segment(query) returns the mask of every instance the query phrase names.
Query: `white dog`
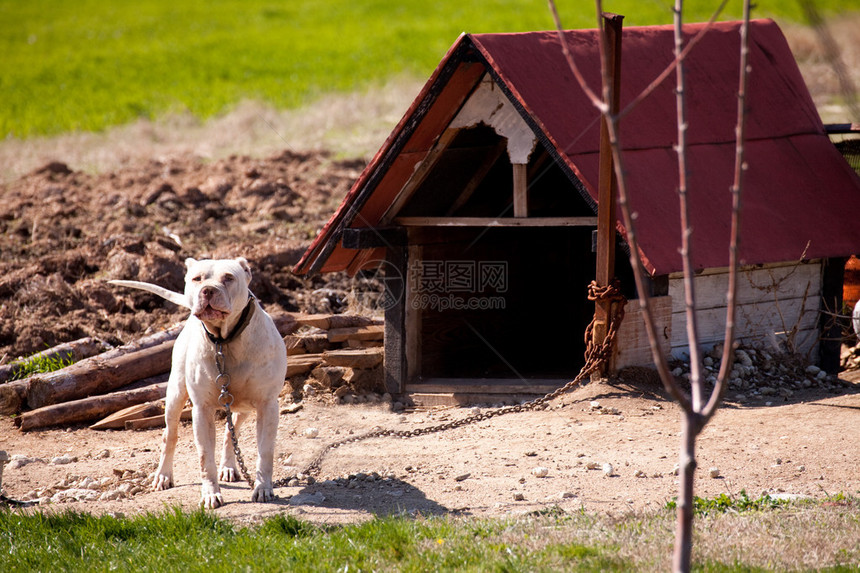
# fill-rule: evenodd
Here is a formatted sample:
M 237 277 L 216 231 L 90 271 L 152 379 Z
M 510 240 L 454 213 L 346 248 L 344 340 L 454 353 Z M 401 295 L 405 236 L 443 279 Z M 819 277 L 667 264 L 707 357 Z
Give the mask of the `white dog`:
M 244 257 L 233 260 L 197 260 L 190 258 L 185 261 L 187 269 L 184 296 L 151 284 L 134 281 L 109 281 L 115 284 L 147 290 L 191 310 L 191 314 L 175 343 L 167 392 L 163 449 L 153 485 L 154 489 L 163 490 L 174 486 L 173 461 L 181 412 L 189 396 L 193 407 L 193 432 L 200 459 L 202 486 L 202 507 L 216 508 L 224 504 L 218 480 L 235 481 L 239 479 L 239 471 L 229 431 L 225 433 L 220 472 L 216 471 L 214 410 L 224 406 L 219 400 L 223 379 L 216 382 L 219 372 L 216 363 L 216 342 L 220 342 L 224 356 L 224 371 L 229 377 L 229 392 L 232 396 L 233 420 L 236 432 L 251 411 L 256 413 L 258 455 L 252 501 L 265 502 L 275 499 L 272 484 L 273 459 L 278 421 L 278 396 L 284 384 L 287 362 L 285 345 L 271 317 L 265 313 L 248 289 L 252 273 Z

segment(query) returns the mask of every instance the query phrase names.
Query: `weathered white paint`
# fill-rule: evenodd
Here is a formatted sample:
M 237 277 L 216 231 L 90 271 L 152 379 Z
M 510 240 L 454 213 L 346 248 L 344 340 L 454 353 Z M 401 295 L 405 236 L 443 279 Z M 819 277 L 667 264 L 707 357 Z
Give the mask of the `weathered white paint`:
M 490 76 L 485 74 L 478 86 L 449 125 L 449 128 L 460 128 L 473 127 L 482 123 L 494 129 L 497 134 L 507 139 L 507 151 L 512 164 L 526 164 L 536 144 L 536 137 L 506 96 L 495 83 Z
M 737 296 L 736 335 L 741 342 L 765 342 L 775 346 L 788 341 L 796 351 L 808 355 L 813 360 L 817 359 L 813 350 L 819 341 L 818 320 L 822 278 L 820 260 L 807 263 L 774 264 L 743 269 L 739 275 Z M 711 269 L 697 276 L 694 284 L 697 307 L 697 319 L 700 342 L 705 349 L 723 341 L 726 322 L 726 293 L 728 281 L 728 269 Z M 672 355 L 680 358 L 687 357 L 689 353 L 687 338 L 683 277 L 679 274 L 670 275 L 669 294 L 672 300 Z
M 805 355 L 814 362 L 818 359 L 816 350 L 820 333 L 818 327 L 822 275 L 820 260 L 801 264 L 789 263 L 746 268 L 740 272 L 737 292 L 736 337 L 743 343 L 765 343 L 775 348 L 789 340 L 794 350 Z M 709 269 L 696 276 L 694 285 L 697 304 L 697 318 L 700 343 L 704 351 L 724 341 L 726 319 L 726 294 L 728 279 L 728 269 Z M 661 348 L 667 354 L 684 360 L 689 357 L 683 277 L 679 272 L 669 276 L 669 296 L 655 297 L 651 301 Z M 619 331 L 615 362 L 616 370 L 628 366 L 651 366 L 653 362 L 638 300 L 630 300 L 627 305 L 625 318 Z
M 642 316 L 639 300 L 630 300 L 625 308 L 625 315 L 618 332 L 616 349 L 613 366 L 616 371 L 628 366 L 647 366 L 653 364 L 652 352 Z M 672 326 L 672 299 L 668 296 L 655 297 L 650 300 L 652 312 L 657 325 L 659 344 L 663 354 L 667 355 L 671 352 Z

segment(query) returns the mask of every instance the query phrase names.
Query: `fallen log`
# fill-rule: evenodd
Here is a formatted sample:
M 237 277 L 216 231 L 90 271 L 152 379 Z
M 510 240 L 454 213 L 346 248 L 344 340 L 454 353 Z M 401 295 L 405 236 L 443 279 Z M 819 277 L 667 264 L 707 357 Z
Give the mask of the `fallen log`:
M 47 405 L 47 403 L 39 403 L 37 398 L 36 406 L 29 402 L 28 396 L 33 380 L 40 379 L 68 371 L 79 372 L 83 369 L 93 368 L 105 361 L 110 361 L 131 353 L 135 353 L 154 346 L 175 340 L 182 328 L 183 324 L 178 324 L 166 330 L 157 332 L 125 345 L 117 347 L 95 356 L 84 359 L 70 366 L 50 374 L 39 374 L 20 380 L 0 384 L 0 415 L 13 415 L 20 412 L 25 403 L 32 408 Z M 83 397 L 95 392 L 87 392 L 65 399 L 71 399 Z M 116 386 L 103 391 L 114 390 Z M 135 380 L 128 380 L 127 383 Z
M 50 426 L 87 422 L 101 418 L 108 414 L 135 404 L 157 400 L 166 397 L 167 382 L 140 389 L 97 396 L 43 407 L 23 414 L 15 420 L 16 425 L 23 431 L 33 430 Z
M 49 405 L 106 393 L 138 380 L 166 372 L 170 370 L 171 356 L 175 340 L 169 340 L 160 344 L 114 358 L 93 357 L 53 373 L 37 375 L 30 378 L 30 385 L 27 395 L 27 405 L 34 410 Z
M 0 365 L 0 384 L 12 378 L 32 361 L 67 360 L 74 362 L 99 354 L 109 349 L 109 345 L 100 340 L 90 337 L 85 337 L 80 339 L 60 344 L 22 359 L 6 364 Z

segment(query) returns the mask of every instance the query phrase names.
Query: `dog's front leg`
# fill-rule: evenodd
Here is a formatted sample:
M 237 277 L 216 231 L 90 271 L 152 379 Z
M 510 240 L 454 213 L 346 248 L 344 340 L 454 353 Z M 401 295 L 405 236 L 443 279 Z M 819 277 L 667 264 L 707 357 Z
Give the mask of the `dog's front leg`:
M 278 421 L 278 407 L 277 400 L 269 400 L 257 409 L 257 439 L 258 453 L 255 485 L 252 495 L 252 501 L 259 502 L 269 502 L 275 499 L 272 482 L 274 452 Z
M 235 482 L 240 480 L 240 474 L 235 453 L 233 440 L 229 429 L 229 425 L 225 424 L 225 429 L 223 449 L 219 474 L 220 480 L 224 482 Z M 239 429 L 248 416 L 246 412 L 233 412 L 233 424 L 237 440 L 239 435 Z
M 160 461 L 152 486 L 154 490 L 163 490 L 173 487 L 174 483 L 173 470 L 173 461 L 178 435 L 179 424 L 182 411 L 187 398 L 187 392 L 183 379 L 170 380 L 166 397 L 165 418 L 165 429 L 163 433 Z
M 209 408 L 195 404 L 193 408 L 193 430 L 200 461 L 201 475 L 201 506 L 207 509 L 213 509 L 223 505 L 223 499 L 217 479 L 217 469 L 215 457 L 215 425 L 213 411 Z

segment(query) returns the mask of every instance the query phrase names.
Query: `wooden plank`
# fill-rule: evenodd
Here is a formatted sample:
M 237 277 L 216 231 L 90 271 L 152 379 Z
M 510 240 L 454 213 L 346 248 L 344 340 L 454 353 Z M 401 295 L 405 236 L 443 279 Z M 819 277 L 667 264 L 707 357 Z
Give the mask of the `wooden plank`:
M 308 354 L 292 356 L 288 357 L 286 378 L 289 378 L 296 375 L 307 373 L 323 362 L 323 354 L 319 354 Z
M 400 190 L 381 219 L 381 224 L 384 225 L 393 218 L 409 200 L 424 181 L 439 157 L 459 133 L 460 129 L 445 129 L 438 139 L 425 156 L 416 167 L 413 173 Z
M 741 266 L 739 272 L 745 272 L 766 269 L 790 269 L 798 266 L 817 265 L 821 265 L 821 259 L 810 259 L 802 262 L 792 261 L 754 265 L 749 265 Z M 724 274 L 728 274 L 728 267 L 710 267 L 712 268 L 703 269 L 695 272 L 696 277 Z M 670 279 L 679 279 L 683 277 L 683 272 L 673 272 L 668 275 Z
M 367 227 L 363 228 L 350 228 L 344 229 L 342 243 L 344 249 L 363 249 L 383 247 L 387 247 L 391 245 L 406 245 L 406 231 L 401 227 Z
M 821 291 L 821 267 L 820 262 L 800 265 L 774 266 L 742 270 L 739 274 L 736 298 L 738 304 L 754 304 L 799 297 L 808 289 L 807 297 L 811 302 L 817 300 Z M 728 272 L 714 270 L 696 276 L 695 289 L 697 309 L 724 308 L 728 281 Z M 684 298 L 683 279 L 673 275 L 669 281 L 669 294 L 675 302 L 675 312 L 683 312 Z
M 817 301 L 808 302 L 801 316 L 801 299 L 795 299 L 791 301 L 781 301 L 779 309 L 770 304 L 742 305 L 737 308 L 736 327 L 737 338 L 744 341 L 767 340 L 772 337 L 781 340 L 786 336 L 786 330 L 790 330 L 796 326 L 799 333 L 813 332 L 817 333 L 818 309 Z M 723 341 L 726 321 L 725 308 L 697 310 L 700 344 L 709 345 Z M 672 343 L 673 355 L 679 350 L 688 346 L 686 335 L 686 317 L 684 313 L 672 312 Z M 803 353 L 815 345 L 810 336 L 797 336 L 796 350 Z
M 399 217 L 394 220 L 395 224 L 410 227 L 535 227 L 576 227 L 580 226 L 591 227 L 596 227 L 597 217 L 531 217 L 509 218 L 461 217 Z
M 630 300 L 625 309 L 625 316 L 618 331 L 616 348 L 614 369 L 619 370 L 628 366 L 646 366 L 654 363 L 642 313 L 638 300 Z M 652 311 L 659 338 L 660 347 L 664 355 L 668 356 L 671 350 L 673 322 L 672 317 L 672 298 L 668 296 L 650 298 Z
M 513 197 L 514 217 L 519 218 L 524 218 L 528 217 L 528 189 L 527 164 L 512 164 L 513 170 Z
M 89 428 L 93 430 L 125 429 L 125 421 L 161 415 L 163 418 L 164 412 L 164 403 L 162 399 L 158 401 L 152 401 L 134 405 L 115 412 L 93 424 Z
M 358 349 L 346 349 L 330 350 L 323 353 L 323 363 L 329 366 L 338 366 L 362 369 L 369 369 L 374 368 L 382 363 L 384 355 L 383 347 L 375 347 L 374 348 Z
M 124 429 L 129 430 L 140 430 L 164 427 L 165 425 L 165 418 L 163 414 L 154 416 L 124 421 Z M 192 420 L 192 408 L 188 407 L 183 409 L 180 415 L 180 420 L 188 421 Z
M 350 339 L 363 340 L 380 340 L 384 339 L 385 329 L 384 325 L 370 325 L 366 326 L 352 327 L 332 329 L 328 331 L 328 338 L 330 342 L 343 342 Z
M 386 250 L 386 280 L 386 300 L 390 302 L 385 307 L 385 317 L 383 329 L 384 349 L 384 376 L 386 391 L 394 395 L 398 395 L 402 393 L 407 380 L 407 366 L 406 347 L 408 334 L 406 330 L 406 278 L 408 274 L 408 249 L 398 246 Z M 401 280 L 396 280 L 398 275 Z
M 413 287 L 412 280 L 407 280 L 404 289 L 404 295 L 406 302 L 404 313 L 405 349 L 406 371 L 406 381 L 414 380 L 421 375 L 422 367 L 422 334 L 423 310 L 417 299 L 420 295 Z M 419 245 L 413 245 L 408 248 L 408 261 L 417 262 L 423 259 L 424 248 Z
M 431 378 L 407 384 L 404 391 L 411 393 L 470 393 L 493 394 L 521 394 L 544 395 L 562 386 L 574 377 L 576 373 L 572 373 L 570 378 L 558 379 L 529 379 L 523 380 L 515 379 L 477 378 Z
M 510 405 L 536 399 L 536 394 L 500 394 L 478 393 L 426 393 L 418 392 L 409 394 L 408 400 L 416 406 L 427 408 L 453 406 L 493 405 L 506 404 Z

